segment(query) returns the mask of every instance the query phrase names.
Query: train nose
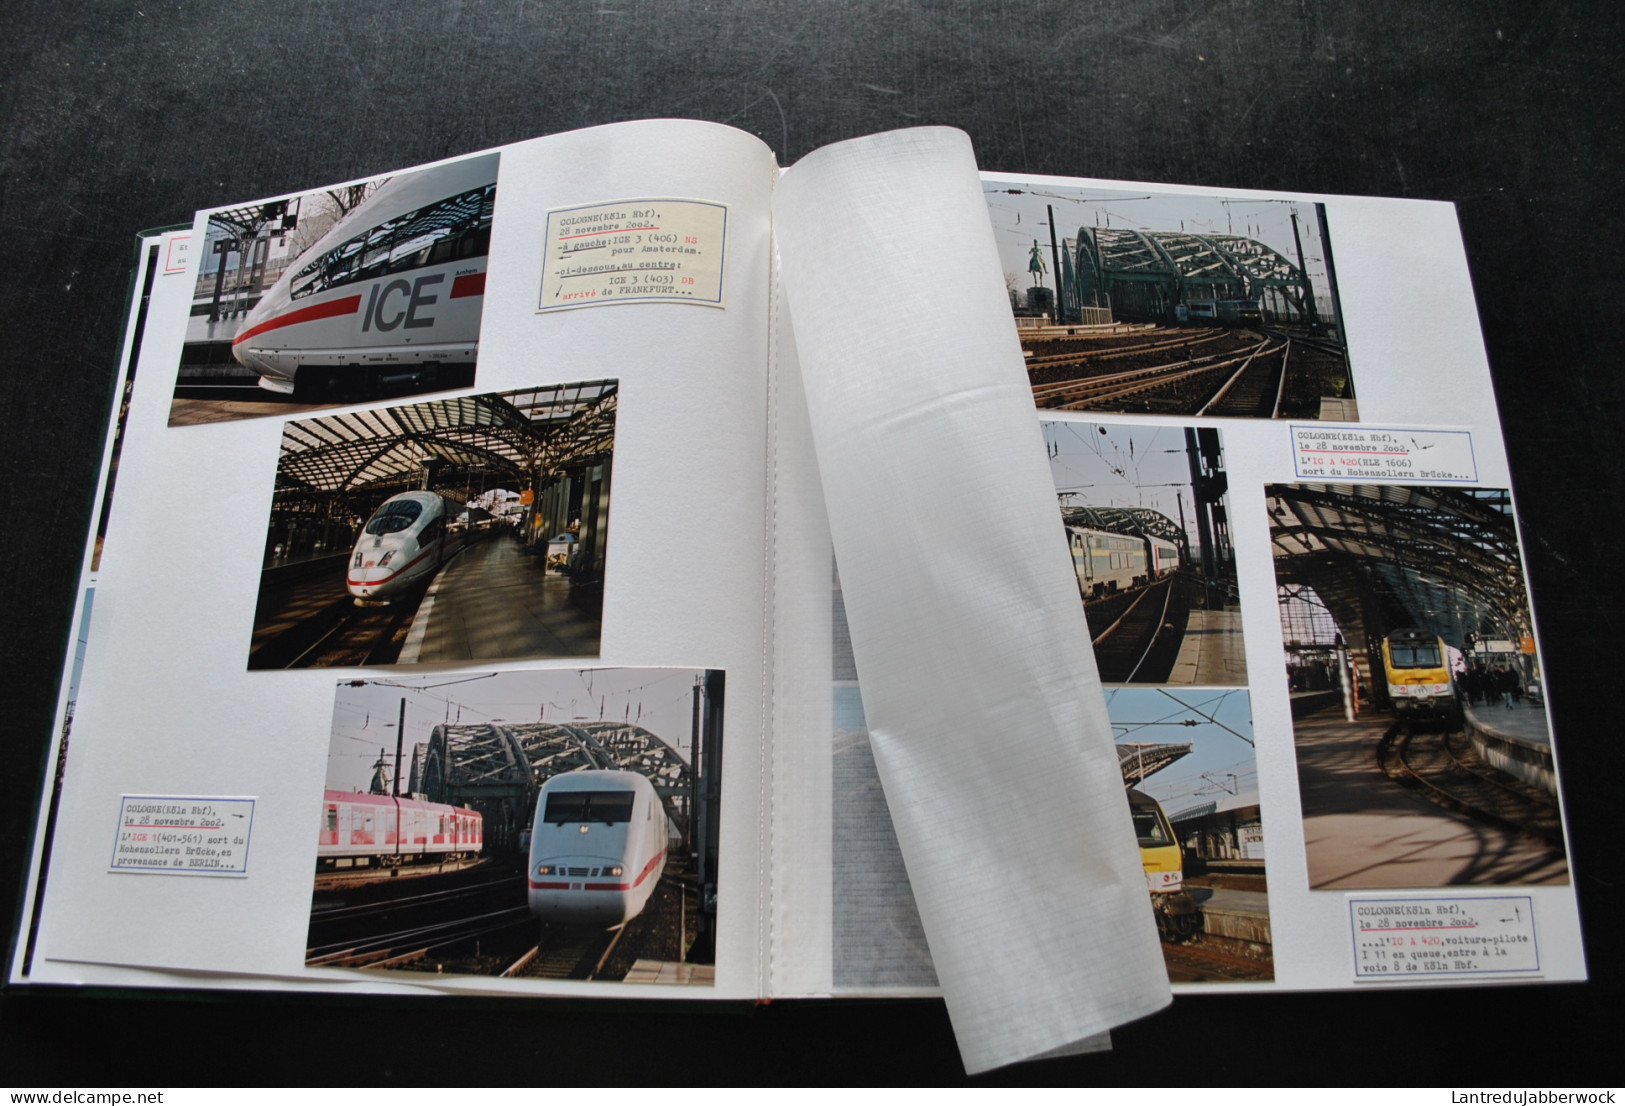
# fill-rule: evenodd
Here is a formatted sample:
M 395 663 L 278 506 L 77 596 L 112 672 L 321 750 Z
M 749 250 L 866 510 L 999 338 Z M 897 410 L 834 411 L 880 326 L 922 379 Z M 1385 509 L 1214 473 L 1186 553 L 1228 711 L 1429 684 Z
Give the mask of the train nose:
M 398 544 L 373 542 L 363 546 L 358 544 L 352 555 L 348 575 L 352 590 L 379 583 L 391 577 L 397 570 L 392 567 L 399 558 L 400 552 Z M 357 594 L 367 594 L 371 591 L 365 592 L 357 590 Z

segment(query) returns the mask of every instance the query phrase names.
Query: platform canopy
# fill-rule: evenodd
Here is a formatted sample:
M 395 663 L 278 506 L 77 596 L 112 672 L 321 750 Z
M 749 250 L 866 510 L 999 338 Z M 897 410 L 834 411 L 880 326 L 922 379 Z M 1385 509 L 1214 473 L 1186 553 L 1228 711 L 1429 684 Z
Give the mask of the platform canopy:
M 277 489 L 281 493 L 343 493 L 361 489 L 420 487 L 424 468 L 437 463 L 461 473 L 478 469 L 521 485 L 536 477 L 612 451 L 617 380 L 602 380 L 532 389 L 451 398 L 287 422 L 278 466 Z
M 1158 771 L 1169 766 L 1193 751 L 1192 743 L 1119 743 L 1117 747 L 1120 765 L 1125 784 L 1132 786 L 1140 783 Z
M 1306 586 L 1319 595 L 1348 644 L 1360 647 L 1400 627 L 1418 627 L 1435 632 L 1460 649 L 1466 634 L 1516 638 L 1529 634 L 1525 588 L 1509 497 L 1504 490 L 1393 485 L 1271 485 L 1266 491 L 1278 584 L 1297 595 Z

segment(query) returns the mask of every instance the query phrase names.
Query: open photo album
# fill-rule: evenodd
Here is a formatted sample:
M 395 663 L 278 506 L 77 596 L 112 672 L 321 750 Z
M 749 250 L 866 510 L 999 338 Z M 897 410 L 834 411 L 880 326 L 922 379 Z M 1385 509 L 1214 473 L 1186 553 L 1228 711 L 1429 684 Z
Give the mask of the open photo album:
M 201 212 L 191 226 L 143 234 L 54 742 L 9 982 L 408 993 L 717 998 L 944 995 L 969 1069 L 1107 1046 L 1106 1031 L 1187 993 L 1577 980 L 1586 977 L 1541 667 L 1504 447 L 1454 209 L 1438 202 L 1285 194 L 978 172 L 966 137 L 944 128 L 897 132 L 824 148 L 785 170 L 753 135 L 715 124 L 665 119 L 560 134 L 358 181 Z

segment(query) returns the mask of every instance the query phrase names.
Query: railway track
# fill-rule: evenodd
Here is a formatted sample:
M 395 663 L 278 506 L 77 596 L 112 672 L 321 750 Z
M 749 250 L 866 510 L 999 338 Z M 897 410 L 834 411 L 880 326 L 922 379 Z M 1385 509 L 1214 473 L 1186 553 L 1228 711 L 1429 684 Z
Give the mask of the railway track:
M 1146 335 L 1115 339 L 1060 339 L 1037 347 L 1026 362 L 1037 406 L 1048 409 L 1152 412 L 1170 414 L 1258 417 L 1317 417 L 1322 396 L 1349 395 L 1346 363 L 1340 348 L 1275 329 L 1158 330 Z M 1043 352 L 1047 346 L 1060 352 Z
M 509 978 L 517 977 L 592 981 L 603 968 L 630 923 L 611 930 L 570 929 L 553 926 L 544 927 L 541 941 L 520 957 L 500 975 Z
M 1273 347 L 1261 344 L 1256 354 L 1250 357 L 1196 414 L 1201 415 L 1277 417 L 1280 400 L 1291 350 L 1290 340 Z
M 289 668 L 323 666 L 355 666 L 392 663 L 397 658 L 424 589 L 419 588 L 386 607 L 357 608 L 352 603 L 331 628 L 309 647 L 287 664 Z
M 1221 329 L 1208 329 L 1170 337 L 1154 337 L 1148 341 L 1132 339 L 1116 344 L 1086 339 L 1071 344 L 1082 348 L 1073 348 L 1057 354 L 1035 355 L 1026 360 L 1030 371 L 1057 368 L 1075 368 L 1182 348 L 1205 345 L 1225 337 L 1228 332 Z
M 1549 796 L 1497 771 L 1480 758 L 1460 730 L 1422 732 L 1399 720 L 1386 731 L 1378 746 L 1379 765 L 1389 777 L 1417 789 L 1440 805 L 1535 837 L 1555 847 L 1563 848 L 1562 828 L 1557 805 Z
M 1162 948 L 1165 964 L 1171 982 L 1241 981 L 1263 981 L 1275 978 L 1272 959 L 1237 954 L 1220 948 L 1223 940 L 1210 938 L 1199 944 L 1174 945 L 1164 942 Z
M 442 960 L 460 952 L 484 938 L 519 930 L 533 924 L 527 906 L 517 906 L 439 921 L 427 921 L 421 924 L 373 934 L 359 940 L 334 942 L 307 948 L 305 964 L 312 967 L 375 968 L 404 967 L 432 956 Z
M 1154 682 L 1165 680 L 1177 656 L 1188 611 L 1178 588 L 1180 577 L 1176 574 L 1119 598 L 1086 604 L 1085 610 L 1101 680 L 1110 683 L 1130 683 L 1136 680 Z
M 1271 348 L 1269 339 L 1261 339 L 1243 351 L 1204 354 L 1178 361 L 1032 386 L 1036 404 L 1047 409 L 1080 410 L 1105 407 L 1114 409 L 1133 399 L 1148 406 L 1188 408 L 1192 414 L 1218 399 L 1239 374 Z
M 353 903 L 338 901 L 323 902 L 318 899 L 312 906 L 312 922 L 326 924 L 424 906 L 439 906 L 465 899 L 483 897 L 494 891 L 507 890 L 514 885 L 514 876 L 508 872 L 480 882 L 411 895 L 393 897 L 376 901 Z
M 335 598 L 275 634 L 265 636 L 252 651 L 249 664 L 250 669 L 356 666 L 393 663 L 397 658 L 427 585 L 403 594 L 387 607 L 357 607 L 348 594 Z

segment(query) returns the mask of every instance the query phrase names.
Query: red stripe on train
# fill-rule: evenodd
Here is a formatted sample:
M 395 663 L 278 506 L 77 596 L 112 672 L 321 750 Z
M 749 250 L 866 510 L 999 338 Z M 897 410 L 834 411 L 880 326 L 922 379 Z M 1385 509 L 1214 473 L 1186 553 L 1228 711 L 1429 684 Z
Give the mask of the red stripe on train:
M 241 333 L 232 340 L 235 345 L 261 333 L 287 326 L 328 318 L 352 314 L 360 307 L 361 296 L 357 294 L 302 308 L 276 316 Z
M 378 586 L 393 580 L 413 567 L 434 551 L 432 547 L 422 552 L 416 557 L 398 570 L 390 575 L 378 580 L 359 581 L 347 578 L 347 586 Z
M 482 296 L 484 292 L 486 276 L 484 272 L 455 277 L 448 298 L 460 298 L 476 296 Z
M 592 883 L 584 885 L 583 891 L 624 891 L 632 889 L 642 883 L 658 864 L 662 862 L 668 851 L 664 849 L 651 860 L 632 882 L 619 884 L 609 883 Z M 528 879 L 529 887 L 533 890 L 570 890 L 570 882 L 540 882 Z

